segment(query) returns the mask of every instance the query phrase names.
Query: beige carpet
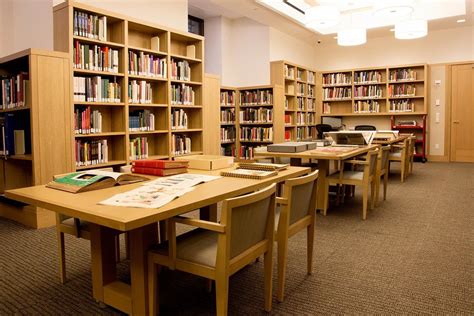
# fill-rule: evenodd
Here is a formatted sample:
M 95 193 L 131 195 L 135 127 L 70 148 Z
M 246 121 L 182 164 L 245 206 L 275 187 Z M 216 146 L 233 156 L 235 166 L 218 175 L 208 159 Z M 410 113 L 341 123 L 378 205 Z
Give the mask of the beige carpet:
M 314 272 L 310 277 L 305 274 L 305 233 L 298 234 L 290 240 L 286 300 L 282 303 L 274 301 L 272 315 L 333 314 L 474 314 L 474 164 L 416 163 L 414 174 L 402 185 L 397 174 L 391 176 L 387 200 L 369 214 L 366 221 L 360 221 L 361 200 L 359 192 L 342 206 L 330 208 L 327 218 L 318 214 L 316 232 Z M 0 315 L 39 315 L 120 314 L 112 308 L 100 309 L 91 297 L 89 242 L 68 236 L 66 240 L 69 282 L 62 286 L 58 282 L 55 229 L 32 230 L 0 218 Z M 162 314 L 213 314 L 215 310 L 214 295 L 206 293 L 204 280 L 181 273 L 168 272 L 163 275 Z M 229 313 L 235 315 L 263 314 L 263 263 L 259 262 L 249 266 L 232 277 L 230 282 Z M 127 279 L 127 263 L 118 266 L 122 278 Z

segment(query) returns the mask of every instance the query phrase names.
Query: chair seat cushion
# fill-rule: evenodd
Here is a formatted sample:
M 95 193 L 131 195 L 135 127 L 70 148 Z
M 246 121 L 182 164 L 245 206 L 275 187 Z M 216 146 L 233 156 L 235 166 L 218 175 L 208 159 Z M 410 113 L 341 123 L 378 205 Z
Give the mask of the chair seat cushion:
M 85 231 L 90 231 L 89 222 L 82 220 L 79 219 L 79 229 Z M 74 218 L 67 218 L 60 223 L 63 225 L 68 226 L 72 228 L 76 226 L 75 225 Z
M 363 178 L 364 173 L 359 171 L 344 171 L 343 175 L 343 179 L 352 180 L 362 180 Z M 329 178 L 334 179 L 339 179 L 339 172 L 336 173 L 331 175 L 330 174 Z
M 393 152 L 389 154 L 389 158 L 401 158 L 401 153 L 400 151 L 398 152 Z
M 217 247 L 217 238 L 218 234 L 214 232 L 202 229 L 195 229 L 177 237 L 176 254 L 177 258 L 211 267 L 215 267 L 216 263 Z

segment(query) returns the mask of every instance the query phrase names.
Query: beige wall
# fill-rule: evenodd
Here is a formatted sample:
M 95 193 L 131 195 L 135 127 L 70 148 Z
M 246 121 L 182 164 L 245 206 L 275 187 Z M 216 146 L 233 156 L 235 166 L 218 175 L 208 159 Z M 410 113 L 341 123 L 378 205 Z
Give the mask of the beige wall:
M 445 134 L 446 112 L 446 65 L 434 65 L 430 67 L 429 92 L 430 90 L 428 109 L 429 107 L 429 122 L 430 130 L 429 139 L 430 147 L 429 154 L 443 156 L 445 149 Z M 439 100 L 439 105 L 435 105 L 437 100 Z

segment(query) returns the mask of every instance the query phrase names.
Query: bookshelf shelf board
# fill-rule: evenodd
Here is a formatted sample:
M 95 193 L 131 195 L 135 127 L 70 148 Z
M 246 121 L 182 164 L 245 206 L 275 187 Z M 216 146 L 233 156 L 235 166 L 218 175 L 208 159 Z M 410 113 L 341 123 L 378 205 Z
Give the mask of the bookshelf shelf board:
M 132 107 L 159 107 L 166 108 L 169 106 L 166 104 L 162 104 L 150 103 L 146 104 L 134 103 L 129 103 L 129 106 Z
M 423 129 L 423 126 L 417 126 L 419 125 L 414 126 L 404 125 L 399 125 L 397 126 L 393 126 L 393 129 L 414 129 L 419 130 Z
M 240 122 L 240 125 L 249 125 L 254 126 L 265 125 L 269 125 L 269 126 L 273 125 L 273 122 L 259 122 L 261 123 L 253 122 Z
M 285 109 L 285 112 L 295 112 L 298 110 L 290 109 Z
M 184 156 L 199 155 L 203 154 L 203 152 L 201 151 L 191 151 L 193 152 L 182 154 L 175 154 L 171 156 L 174 157 L 180 157 Z
M 324 113 L 320 116 L 327 116 L 331 117 L 336 116 L 400 116 L 421 115 L 426 115 L 426 112 L 374 112 L 370 113 Z
M 321 87 L 326 88 L 341 87 L 350 87 L 353 85 L 351 84 L 327 84 L 329 85 L 324 85 Z
M 323 102 L 351 102 L 352 100 L 352 98 L 346 98 L 342 99 L 324 99 Z
M 297 78 L 296 82 L 297 81 L 299 83 L 301 83 L 306 84 L 307 82 L 300 78 Z
M 291 97 L 295 97 L 297 95 L 293 93 L 294 94 L 285 93 L 285 96 Z
M 29 106 L 25 106 L 23 107 L 19 107 L 7 109 L 0 110 L 0 113 L 15 112 L 17 111 L 30 110 L 30 107 Z
M 124 136 L 125 134 L 125 132 L 107 132 L 103 133 L 99 133 L 81 134 L 75 134 L 75 137 L 78 138 L 84 138 L 97 137 L 116 136 Z
M 75 40 L 80 40 L 78 41 L 83 42 L 95 44 L 103 46 L 108 46 L 114 48 L 123 48 L 124 46 L 124 45 L 119 43 L 107 41 L 102 41 L 94 39 L 84 37 L 80 36 L 73 36 L 74 41 Z
M 202 105 L 182 105 L 174 104 L 176 105 L 171 105 L 172 108 L 180 108 L 197 109 L 202 109 Z
M 129 79 L 143 80 L 150 81 L 158 81 L 167 82 L 168 80 L 169 79 L 165 78 L 149 76 L 135 75 L 130 74 L 128 75 Z
M 221 122 L 220 125 L 225 126 L 233 126 L 237 123 L 233 122 Z
M 297 125 L 292 124 L 288 124 L 283 126 L 286 128 L 293 128 L 297 126 Z
M 171 83 L 177 83 L 189 85 L 198 85 L 198 86 L 202 85 L 202 82 L 192 81 L 179 80 L 171 79 Z
M 193 58 L 181 55 L 174 54 L 170 54 L 170 57 L 173 58 L 186 60 L 190 62 L 199 63 L 203 61 L 201 59 Z
M 235 108 L 235 105 L 220 105 L 221 108 Z
M 147 159 L 167 159 L 170 157 L 167 155 L 149 155 Z M 135 161 L 139 161 L 144 159 L 132 159 L 131 162 Z
M 122 102 L 115 102 L 117 103 L 111 102 L 96 102 L 78 101 L 73 101 L 74 105 L 80 105 L 99 106 L 123 106 L 126 104 Z
M 31 161 L 33 160 L 33 156 L 30 154 L 26 154 L 24 155 L 15 155 L 7 156 L 7 159 L 16 160 Z
M 354 84 L 355 86 L 359 86 L 376 85 L 386 85 L 386 82 L 358 82 L 360 83 L 356 82 Z
M 231 144 L 235 143 L 235 140 L 228 140 L 224 141 L 221 141 L 221 144 Z
M 115 161 L 110 161 L 106 163 L 98 164 L 94 165 L 82 166 L 78 166 L 77 165 L 76 170 L 80 171 L 81 170 L 95 169 L 109 167 L 121 165 L 125 165 L 127 161 L 123 160 L 113 160 Z
M 273 107 L 273 104 L 255 104 L 253 105 L 242 105 L 239 107 L 243 108 L 241 107 L 245 108 L 248 107 L 246 108 L 257 107 Z
M 356 101 L 371 100 L 384 100 L 387 98 L 383 97 L 357 97 L 353 99 Z
M 393 96 L 389 97 L 389 99 L 421 99 L 425 97 L 423 96 Z
M 128 46 L 128 48 L 129 50 L 142 52 L 149 53 L 155 55 L 165 56 L 168 54 L 165 52 L 157 51 L 149 49 L 132 46 Z
M 295 81 L 295 78 L 291 77 L 285 77 L 285 81 Z
M 122 73 L 117 73 L 105 71 L 101 71 L 82 69 L 73 69 L 74 73 L 77 74 L 88 74 L 92 75 L 111 76 L 122 77 L 125 75 Z
M 201 132 L 204 130 L 200 128 L 195 128 L 193 129 L 172 129 L 171 132 L 174 133 L 179 133 L 196 132 Z
M 315 82 L 307 82 L 308 85 L 312 85 L 312 86 L 316 85 Z
M 271 140 L 264 141 L 252 140 L 251 140 L 240 140 L 241 143 L 257 143 L 266 144 L 274 142 Z
M 168 132 L 168 130 L 155 130 L 153 131 L 131 131 L 130 130 L 129 135 L 138 135 L 155 134 L 167 134 Z
M 412 80 L 408 79 L 406 80 L 399 80 L 389 81 L 389 84 L 395 84 L 412 83 L 424 83 L 424 80 Z

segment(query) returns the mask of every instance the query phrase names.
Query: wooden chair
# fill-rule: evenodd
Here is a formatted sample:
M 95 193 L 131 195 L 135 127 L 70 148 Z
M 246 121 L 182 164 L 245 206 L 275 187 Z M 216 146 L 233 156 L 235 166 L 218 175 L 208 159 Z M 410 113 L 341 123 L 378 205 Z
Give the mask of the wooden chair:
M 297 233 L 306 228 L 307 232 L 307 273 L 312 274 L 312 266 L 316 202 L 316 195 L 318 171 L 314 171 L 308 175 L 297 178 L 286 180 L 283 186 L 283 192 L 282 197 L 277 197 L 277 213 L 275 225 L 277 226 L 276 235 L 276 240 L 278 244 L 278 284 L 277 297 L 278 301 L 282 302 L 284 298 L 284 293 L 286 270 L 286 265 L 288 250 L 288 239 Z
M 383 200 L 386 200 L 386 196 L 388 183 L 388 177 L 389 173 L 388 171 L 389 157 L 391 146 L 383 146 L 379 152 L 377 164 L 376 185 L 376 194 L 375 192 L 376 198 L 375 205 L 378 205 L 379 197 L 380 185 L 381 177 L 383 177 Z
M 326 185 L 334 184 L 362 186 L 363 192 L 363 200 L 362 219 L 365 220 L 367 216 L 369 185 L 371 190 L 370 208 L 374 207 L 375 196 L 376 170 L 378 150 L 372 150 L 367 153 L 365 161 L 357 160 L 344 160 L 341 169 L 336 173 L 331 175 L 327 178 Z M 364 165 L 363 171 L 344 170 L 344 165 L 349 163 L 355 165 Z
M 181 217 L 175 217 L 168 220 L 168 243 L 159 245 L 148 252 L 148 277 L 150 313 L 154 315 L 158 313 L 158 288 L 157 275 L 161 267 L 164 266 L 204 277 L 216 281 L 216 299 L 217 315 L 227 315 L 228 303 L 229 277 L 264 254 L 264 266 L 265 310 L 270 312 L 272 299 L 273 248 L 275 216 L 275 201 L 276 183 L 257 192 L 223 201 L 220 223 Z M 176 237 L 176 222 L 197 227 L 197 229 Z
M 407 165 L 408 150 L 410 138 L 408 138 L 404 140 L 402 144 L 395 144 L 390 147 L 396 151 L 392 151 L 389 155 L 389 165 L 388 170 L 390 170 L 390 164 L 393 162 L 400 162 L 400 171 L 401 169 L 400 176 L 401 182 L 404 182 L 405 179 L 407 174 L 407 169 L 408 163 Z
M 412 135 L 410 138 L 407 155 L 408 153 L 407 165 L 406 170 L 408 170 L 408 174 L 411 174 L 413 170 L 414 157 L 415 153 L 416 136 Z

